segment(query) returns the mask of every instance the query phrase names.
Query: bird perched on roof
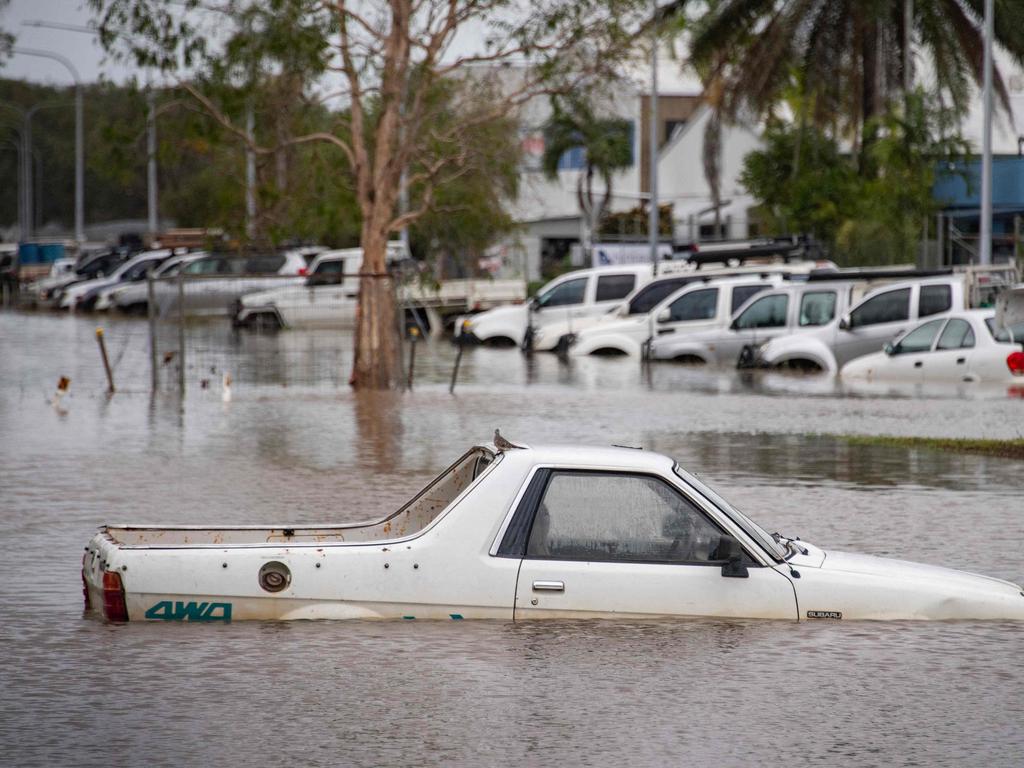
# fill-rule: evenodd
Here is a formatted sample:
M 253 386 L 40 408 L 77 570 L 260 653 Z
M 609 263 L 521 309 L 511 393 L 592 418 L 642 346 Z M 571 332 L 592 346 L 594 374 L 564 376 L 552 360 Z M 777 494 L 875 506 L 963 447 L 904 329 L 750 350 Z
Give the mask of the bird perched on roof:
M 494 446 L 500 451 L 504 451 L 523 448 L 524 447 L 512 443 L 500 435 L 499 429 L 495 429 L 493 441 Z

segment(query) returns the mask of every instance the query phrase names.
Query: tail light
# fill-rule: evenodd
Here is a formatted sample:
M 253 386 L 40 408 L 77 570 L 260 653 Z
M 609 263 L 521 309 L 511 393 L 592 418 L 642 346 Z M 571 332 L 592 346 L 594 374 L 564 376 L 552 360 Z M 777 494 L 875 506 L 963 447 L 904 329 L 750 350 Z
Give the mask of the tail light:
M 308 273 L 308 268 L 306 267 L 300 267 L 298 270 L 297 274 L 300 276 L 306 276 Z
M 1006 363 L 1011 373 L 1016 376 L 1024 376 L 1024 352 L 1020 351 L 1014 351 L 1007 356 Z
M 115 572 L 104 572 L 102 577 L 103 593 L 103 612 L 106 619 L 112 622 L 128 622 L 128 615 L 124 590 L 120 575 Z

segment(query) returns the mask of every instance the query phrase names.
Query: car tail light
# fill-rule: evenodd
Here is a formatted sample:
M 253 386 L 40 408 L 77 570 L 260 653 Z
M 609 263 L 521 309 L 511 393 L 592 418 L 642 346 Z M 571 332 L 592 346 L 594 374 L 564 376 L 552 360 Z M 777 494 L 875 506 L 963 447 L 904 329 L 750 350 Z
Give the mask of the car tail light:
M 298 270 L 297 274 L 300 276 L 305 276 L 309 273 L 307 267 L 300 267 Z
M 1006 363 L 1011 373 L 1016 376 L 1024 376 L 1024 352 L 1020 351 L 1014 351 L 1008 355 Z
M 103 590 L 103 612 L 106 619 L 112 622 L 128 622 L 128 616 L 124 590 L 120 575 L 115 572 L 104 572 L 102 580 Z

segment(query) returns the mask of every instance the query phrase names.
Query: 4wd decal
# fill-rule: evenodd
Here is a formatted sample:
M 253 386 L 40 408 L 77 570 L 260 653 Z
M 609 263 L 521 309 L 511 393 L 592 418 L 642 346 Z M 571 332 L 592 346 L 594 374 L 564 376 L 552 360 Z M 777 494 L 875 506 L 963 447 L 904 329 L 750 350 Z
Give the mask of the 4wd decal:
M 230 621 L 232 608 L 231 603 L 215 602 L 203 602 L 161 601 L 146 610 L 144 615 L 146 619 L 154 619 L 170 621 L 195 621 L 199 622 L 218 621 Z
M 842 619 L 842 613 L 837 611 L 827 611 L 809 610 L 806 615 L 808 619 Z

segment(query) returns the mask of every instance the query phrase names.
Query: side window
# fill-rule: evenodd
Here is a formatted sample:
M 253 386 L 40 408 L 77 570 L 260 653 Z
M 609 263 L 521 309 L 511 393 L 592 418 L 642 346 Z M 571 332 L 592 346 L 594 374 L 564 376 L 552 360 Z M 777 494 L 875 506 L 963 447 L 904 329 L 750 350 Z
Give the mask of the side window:
M 895 346 L 894 354 L 900 354 L 930 351 L 933 343 L 944 323 L 944 320 L 933 320 L 919 326 L 905 335 Z
M 962 319 L 954 318 L 949 320 L 939 339 L 936 350 L 948 350 L 975 347 L 975 336 L 969 323 Z
M 318 264 L 316 268 L 307 278 L 307 285 L 337 285 L 342 283 L 344 278 L 344 269 L 345 263 L 343 259 L 324 261 Z
M 820 326 L 828 323 L 834 318 L 836 302 L 836 293 L 832 291 L 816 291 L 804 293 L 801 300 L 798 324 L 802 327 L 811 326 Z
M 951 289 L 949 285 L 925 285 L 920 288 L 919 309 L 919 318 L 948 311 L 951 307 Z
M 722 532 L 690 502 L 665 482 L 649 476 L 588 472 L 556 471 L 552 474 L 539 504 L 527 545 L 526 557 L 567 560 L 640 562 L 705 563 L 714 561 Z
M 777 294 L 763 297 L 754 301 L 735 321 L 734 327 L 741 330 L 746 329 L 781 327 L 785 326 L 788 307 L 788 296 L 783 294 Z
M 767 284 L 757 284 L 753 285 L 735 286 L 732 292 L 730 315 L 732 315 L 753 296 L 769 288 Z
M 669 308 L 671 321 L 676 322 L 713 319 L 716 315 L 718 288 L 705 289 L 695 290 L 685 294 L 672 302 Z
M 563 282 L 541 296 L 538 301 L 542 307 L 550 307 L 583 304 L 588 278 L 578 278 Z
M 596 293 L 596 302 L 617 300 L 623 298 L 633 291 L 636 281 L 636 276 L 632 274 L 624 274 L 620 275 L 603 275 L 598 277 Z
M 867 300 L 852 311 L 850 318 L 850 328 L 892 322 L 897 322 L 909 319 L 910 287 L 880 294 Z
M 651 283 L 639 290 L 630 302 L 629 315 L 646 314 L 653 310 L 662 300 L 690 281 L 687 277 L 682 279 L 662 280 Z

